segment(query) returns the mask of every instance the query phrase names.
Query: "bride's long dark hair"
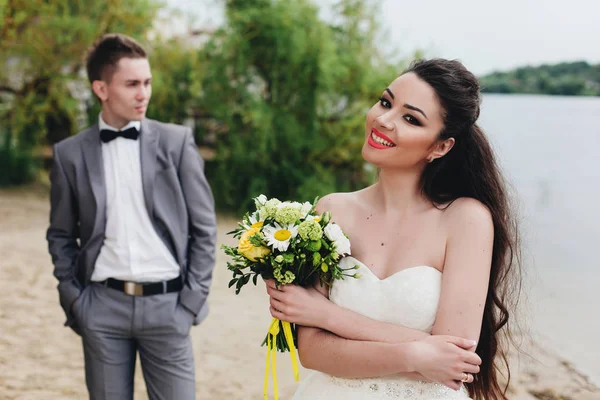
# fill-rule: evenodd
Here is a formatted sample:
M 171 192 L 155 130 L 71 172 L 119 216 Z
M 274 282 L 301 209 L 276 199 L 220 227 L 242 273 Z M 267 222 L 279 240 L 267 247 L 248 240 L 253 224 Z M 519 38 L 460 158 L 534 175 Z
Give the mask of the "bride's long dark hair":
M 510 315 L 516 308 L 521 286 L 521 265 L 520 242 L 516 219 L 507 194 L 507 186 L 501 174 L 493 151 L 484 133 L 476 123 L 480 112 L 480 87 L 477 78 L 458 61 L 441 59 L 414 61 L 405 72 L 412 72 L 434 89 L 443 110 L 444 127 L 439 139 L 455 138 L 455 144 L 449 153 L 427 165 L 423 173 L 421 181 L 423 193 L 436 205 L 448 204 L 460 197 L 470 197 L 478 200 L 488 207 L 493 218 L 494 236 L 491 272 L 483 318 L 482 328 L 476 352 L 482 358 L 481 373 L 474 375 L 474 382 L 466 385 L 471 397 L 477 400 L 504 400 L 510 379 L 510 373 L 507 356 L 507 347 L 511 334 L 509 327 Z M 504 385 L 499 381 L 500 375 L 505 371 Z

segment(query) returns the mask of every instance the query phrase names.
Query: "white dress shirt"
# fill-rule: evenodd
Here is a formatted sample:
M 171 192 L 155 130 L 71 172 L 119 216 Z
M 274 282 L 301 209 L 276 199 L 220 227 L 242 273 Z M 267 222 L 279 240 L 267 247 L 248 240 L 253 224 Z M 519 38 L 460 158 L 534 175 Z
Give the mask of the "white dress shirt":
M 145 205 L 142 181 L 140 151 L 140 141 L 119 137 L 107 143 L 101 143 L 106 192 L 106 226 L 104 242 L 97 259 L 91 281 L 103 281 L 109 278 L 137 282 L 153 282 L 169 280 L 180 275 L 180 268 L 175 259 L 155 230 L 149 216 Z M 99 129 L 119 130 L 108 125 L 99 115 Z M 120 130 L 133 127 L 140 131 L 141 121 L 132 121 Z

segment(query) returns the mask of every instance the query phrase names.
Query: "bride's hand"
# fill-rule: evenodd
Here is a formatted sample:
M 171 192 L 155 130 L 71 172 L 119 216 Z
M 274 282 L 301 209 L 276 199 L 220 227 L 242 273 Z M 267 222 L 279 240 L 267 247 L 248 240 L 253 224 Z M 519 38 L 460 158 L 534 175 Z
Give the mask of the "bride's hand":
M 480 371 L 481 358 L 471 350 L 476 346 L 474 341 L 464 339 L 452 336 L 438 335 L 434 335 L 425 339 L 410 343 L 412 347 L 413 352 L 411 356 L 415 371 L 419 373 L 429 380 L 441 383 L 449 387 L 454 390 L 458 390 L 463 382 L 469 383 L 473 381 L 473 375 Z
M 281 285 L 277 288 L 274 280 L 265 280 L 267 291 L 270 297 L 270 311 L 272 316 L 281 320 L 305 326 L 324 328 L 326 322 L 328 310 L 331 303 L 323 294 L 313 287 L 305 288 L 295 285 Z

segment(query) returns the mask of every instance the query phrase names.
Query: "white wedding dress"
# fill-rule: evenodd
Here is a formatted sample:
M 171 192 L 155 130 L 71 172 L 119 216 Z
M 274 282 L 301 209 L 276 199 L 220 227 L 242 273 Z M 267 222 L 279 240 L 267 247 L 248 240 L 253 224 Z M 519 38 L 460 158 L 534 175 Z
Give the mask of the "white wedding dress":
M 345 257 L 340 262 L 341 268 L 348 268 L 358 264 L 361 277 L 357 279 L 348 278 L 334 282 L 330 292 L 330 300 L 343 307 L 376 320 L 398 324 L 410 328 L 431 332 L 436 315 L 441 288 L 442 273 L 433 267 L 421 266 L 404 269 L 389 277 L 382 280 L 375 276 L 368 267 L 353 257 Z M 457 399 L 470 399 L 464 387 L 457 391 L 440 384 L 413 380 L 397 375 L 393 375 L 380 378 L 358 379 L 347 379 L 335 377 L 313 370 L 301 383 L 293 398 L 295 400 L 342 400 L 409 399 L 413 400 L 440 399 L 448 400 Z

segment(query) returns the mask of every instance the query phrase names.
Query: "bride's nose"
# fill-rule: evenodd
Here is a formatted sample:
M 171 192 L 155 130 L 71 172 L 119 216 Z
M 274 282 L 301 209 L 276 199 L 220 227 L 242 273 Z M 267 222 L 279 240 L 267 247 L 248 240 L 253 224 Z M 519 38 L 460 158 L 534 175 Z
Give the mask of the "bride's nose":
M 388 112 L 383 114 L 376 118 L 376 121 L 377 125 L 383 129 L 390 131 L 394 130 L 393 115 L 390 115 L 393 113 Z

